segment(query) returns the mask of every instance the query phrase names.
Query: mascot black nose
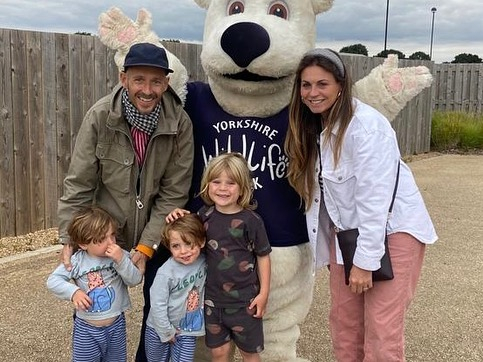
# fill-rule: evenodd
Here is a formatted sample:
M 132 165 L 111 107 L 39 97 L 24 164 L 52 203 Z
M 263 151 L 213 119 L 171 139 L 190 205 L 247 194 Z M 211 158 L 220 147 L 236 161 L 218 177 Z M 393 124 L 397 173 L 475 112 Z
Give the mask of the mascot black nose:
M 267 32 L 264 28 L 257 24 L 249 22 L 242 22 L 233 25 L 226 29 L 221 38 L 221 47 L 232 59 L 240 67 L 245 68 L 255 59 L 266 52 L 270 46 L 270 38 Z

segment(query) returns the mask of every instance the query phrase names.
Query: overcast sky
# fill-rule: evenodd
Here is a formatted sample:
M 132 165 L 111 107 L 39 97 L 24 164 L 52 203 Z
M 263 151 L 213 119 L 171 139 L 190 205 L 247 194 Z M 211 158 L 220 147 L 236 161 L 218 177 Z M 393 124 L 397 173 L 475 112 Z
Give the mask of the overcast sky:
M 79 31 L 97 34 L 98 15 L 115 5 L 131 18 L 135 18 L 139 8 L 143 7 L 152 13 L 155 32 L 163 39 L 179 39 L 185 41 L 202 41 L 205 10 L 198 7 L 194 0 L 120 0 L 116 1 L 100 0 L 93 1 L 75 0 L 0 0 L 0 28 L 22 29 L 51 32 L 74 33 Z M 483 2 L 479 0 L 390 0 L 387 34 L 387 49 L 396 49 L 402 52 L 408 57 L 417 50 L 430 54 L 432 14 L 431 8 L 437 8 L 434 18 L 433 49 L 433 60 L 438 63 L 452 61 L 459 53 L 471 53 L 483 58 Z M 370 55 L 375 55 L 384 49 L 385 22 L 387 0 L 334 0 L 333 9 L 317 16 L 317 44 L 337 50 L 344 46 L 360 43 L 367 47 Z

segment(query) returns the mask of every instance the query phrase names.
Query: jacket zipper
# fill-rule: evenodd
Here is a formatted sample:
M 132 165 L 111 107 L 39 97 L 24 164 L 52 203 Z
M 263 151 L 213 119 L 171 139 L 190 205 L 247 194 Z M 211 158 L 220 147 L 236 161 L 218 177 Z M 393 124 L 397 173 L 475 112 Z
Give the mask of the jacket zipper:
M 143 166 L 137 165 L 138 167 L 136 186 L 136 196 L 135 200 L 136 206 L 135 216 L 134 223 L 135 221 L 134 228 L 134 235 L 137 241 L 135 247 L 139 242 L 140 238 L 139 231 L 139 216 L 140 212 L 144 207 L 143 201 L 141 199 L 141 186 L 142 182 L 141 182 L 144 165 L 147 157 L 148 152 L 148 148 L 151 142 L 151 138 L 146 147 L 146 155 L 143 161 Z M 133 145 L 133 150 L 135 151 Z

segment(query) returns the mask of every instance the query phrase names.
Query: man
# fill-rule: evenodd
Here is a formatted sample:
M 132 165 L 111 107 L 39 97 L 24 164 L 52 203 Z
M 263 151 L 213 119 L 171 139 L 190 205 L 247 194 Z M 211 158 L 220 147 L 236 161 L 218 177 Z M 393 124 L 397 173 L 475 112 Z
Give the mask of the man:
M 140 43 L 132 46 L 125 59 L 124 68 L 120 75 L 120 85 L 116 86 L 111 94 L 99 100 L 86 114 L 79 130 L 68 173 L 64 181 L 64 193 L 58 204 L 59 238 L 63 246 L 61 260 L 69 269 L 72 250 L 66 230 L 75 211 L 85 206 L 94 204 L 104 209 L 116 219 L 119 225 L 116 236 L 118 244 L 126 250 L 134 249 L 132 260 L 142 272 L 146 270 L 144 288 L 145 308 L 144 317 L 150 309 L 149 290 L 159 265 L 169 258 L 170 254 L 164 247 L 159 246 L 161 233 L 167 214 L 176 207 L 183 207 L 187 201 L 192 175 L 193 151 L 193 138 L 191 121 L 183 109 L 181 101 L 169 85 L 168 76 L 171 72 L 165 50 L 152 44 Z M 145 336 L 143 324 L 141 339 Z

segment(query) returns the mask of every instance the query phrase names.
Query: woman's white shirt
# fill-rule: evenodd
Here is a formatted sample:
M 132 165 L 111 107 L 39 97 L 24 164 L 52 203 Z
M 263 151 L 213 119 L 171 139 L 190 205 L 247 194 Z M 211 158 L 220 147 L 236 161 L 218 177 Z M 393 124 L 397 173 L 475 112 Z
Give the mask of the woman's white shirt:
M 341 231 L 354 228 L 359 228 L 358 246 L 354 257 L 354 265 L 366 270 L 376 270 L 380 268 L 380 260 L 384 252 L 384 243 L 386 228 L 388 233 L 407 232 L 423 243 L 435 243 L 437 236 L 421 195 L 408 166 L 400 160 L 400 154 L 395 133 L 387 119 L 376 110 L 354 98 L 355 111 L 354 115 L 346 131 L 338 164 L 335 168 L 332 149 L 338 127 L 334 129 L 329 142 L 324 143 L 325 131 L 320 135 L 320 156 L 315 167 L 315 186 L 311 208 L 307 212 L 307 225 L 309 237 L 318 267 L 329 264 L 328 245 L 331 233 L 331 222 Z M 399 161 L 400 167 L 398 187 L 391 217 L 388 213 L 394 189 Z M 321 168 L 323 183 L 323 202 L 318 180 Z M 340 250 L 337 244 L 337 263 L 342 264 Z

